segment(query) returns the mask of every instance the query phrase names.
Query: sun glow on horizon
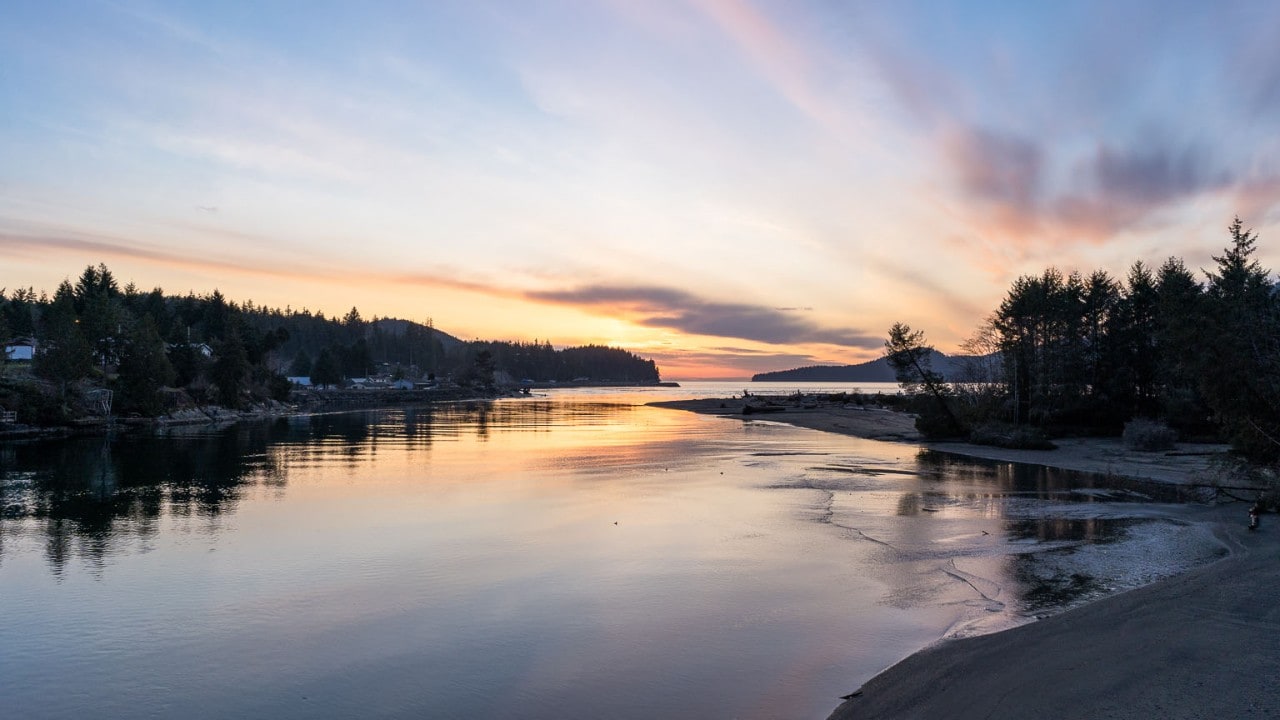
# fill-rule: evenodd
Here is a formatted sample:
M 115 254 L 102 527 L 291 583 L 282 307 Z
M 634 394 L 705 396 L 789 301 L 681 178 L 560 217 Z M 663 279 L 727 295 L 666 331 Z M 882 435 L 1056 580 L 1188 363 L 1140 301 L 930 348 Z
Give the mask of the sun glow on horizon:
M 1236 213 L 1260 235 L 1263 264 L 1280 263 L 1280 141 L 1268 130 L 1278 118 L 1267 68 L 1280 64 L 1280 52 L 1264 30 L 1280 21 L 1280 10 L 1243 2 L 1171 12 L 1153 3 L 991 8 L 944 2 L 880 7 L 742 0 L 669 0 L 530 8 L 523 4 L 316 8 L 303 19 L 283 7 L 124 2 L 65 11 L 39 3 L 13 8 L 0 32 L 0 102 L 14 109 L 0 126 L 0 286 L 46 289 L 101 261 L 121 279 L 174 294 L 220 292 L 242 303 L 423 320 L 464 339 L 549 340 L 558 345 L 611 344 L 654 358 L 668 377 L 734 377 L 804 365 L 857 363 L 877 357 L 887 328 L 897 320 L 923 330 L 939 349 L 954 353 L 1019 276 L 1054 267 L 1123 274 L 1135 259 L 1156 267 L 1172 253 L 1199 267 L 1224 246 L 1224 227 Z

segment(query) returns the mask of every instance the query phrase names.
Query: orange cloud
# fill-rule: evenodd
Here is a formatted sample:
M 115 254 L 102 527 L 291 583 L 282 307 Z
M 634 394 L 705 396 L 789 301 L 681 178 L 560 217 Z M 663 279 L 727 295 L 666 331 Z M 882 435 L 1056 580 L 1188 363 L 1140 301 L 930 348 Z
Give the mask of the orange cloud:
M 742 303 L 729 303 L 706 299 L 682 290 L 655 286 L 621 286 L 595 285 L 566 290 L 533 291 L 524 294 L 530 300 L 575 306 L 616 317 L 620 316 L 642 326 L 675 330 L 685 334 L 742 339 L 769 344 L 825 344 L 858 348 L 876 347 L 883 341 L 879 337 L 848 329 L 824 327 L 813 322 L 796 311 Z

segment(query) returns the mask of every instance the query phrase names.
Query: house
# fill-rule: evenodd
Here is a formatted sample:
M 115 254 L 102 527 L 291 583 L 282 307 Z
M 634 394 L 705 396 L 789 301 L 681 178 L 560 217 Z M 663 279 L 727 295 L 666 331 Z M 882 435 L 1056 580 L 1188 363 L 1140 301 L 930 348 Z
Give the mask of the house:
M 36 350 L 36 340 L 28 338 L 19 338 L 6 343 L 4 347 L 4 359 L 9 361 L 24 362 L 29 362 L 33 361 Z
M 309 376 L 288 376 L 286 379 L 293 385 L 303 387 L 311 387 L 312 385 L 311 380 Z
M 213 354 L 212 348 L 207 343 L 189 343 L 171 343 L 166 345 L 167 350 L 172 351 L 180 347 L 187 347 L 191 348 L 197 353 L 207 359 L 212 358 Z

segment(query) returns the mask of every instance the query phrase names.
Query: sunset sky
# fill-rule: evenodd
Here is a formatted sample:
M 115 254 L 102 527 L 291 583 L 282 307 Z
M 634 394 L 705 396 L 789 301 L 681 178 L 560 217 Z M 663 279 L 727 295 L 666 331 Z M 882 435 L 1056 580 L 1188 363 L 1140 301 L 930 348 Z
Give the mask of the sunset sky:
M 596 2 L 183 2 L 7 0 L 0 34 L 0 286 L 51 290 L 89 264 L 106 263 L 121 281 L 175 293 L 212 291 L 259 304 L 425 320 L 458 337 L 620 345 L 657 361 L 665 378 L 729 377 L 816 363 L 848 364 L 879 356 L 889 324 L 906 321 L 944 350 L 953 350 L 997 304 L 1015 277 L 1047 268 L 1124 271 L 1137 258 L 1156 266 L 1171 254 L 1203 269 L 1227 242 L 1226 227 L 1235 213 L 1260 233 L 1263 265 L 1280 268 L 1280 4 L 1267 2 L 867 3 L 826 0 L 600 0 Z

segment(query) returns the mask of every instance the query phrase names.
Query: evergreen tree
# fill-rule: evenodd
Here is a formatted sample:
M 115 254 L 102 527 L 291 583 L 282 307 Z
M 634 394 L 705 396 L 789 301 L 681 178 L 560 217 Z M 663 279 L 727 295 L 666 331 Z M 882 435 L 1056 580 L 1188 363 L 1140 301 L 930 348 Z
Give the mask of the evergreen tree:
M 7 363 L 9 359 L 5 348 L 11 337 L 6 315 L 3 311 L 8 304 L 4 296 L 3 290 L 0 290 L 0 373 L 4 372 L 4 367 Z
M 122 352 L 118 370 L 118 381 L 120 392 L 120 406 L 126 410 L 134 410 L 148 416 L 155 416 L 163 413 L 164 405 L 160 389 L 173 382 L 175 372 L 166 355 L 163 341 L 152 318 L 148 313 L 137 323 Z
M 37 298 L 33 288 L 18 288 L 13 292 L 8 301 L 3 307 L 3 315 L 8 325 L 10 334 L 16 338 L 34 337 L 36 333 L 36 318 Z
M 80 330 L 75 312 L 73 288 L 66 279 L 59 287 L 54 299 L 42 318 L 42 339 L 38 346 L 33 369 L 40 376 L 56 384 L 61 398 L 66 399 L 68 387 L 86 376 L 90 371 L 92 359 L 89 348 Z
M 80 323 L 81 332 L 91 348 L 96 362 L 105 371 L 108 365 L 116 360 L 116 349 L 123 320 L 121 294 L 112 273 L 103 263 L 96 267 L 88 265 L 73 288 L 74 303 Z
M 320 352 L 312 366 L 310 377 L 312 384 L 322 386 L 335 385 L 341 382 L 343 378 L 341 366 L 334 354 L 328 347 Z
M 1130 414 L 1153 416 L 1157 410 L 1157 373 L 1158 291 L 1155 277 L 1143 262 L 1137 261 L 1131 267 L 1126 282 L 1125 293 L 1121 307 L 1119 329 L 1111 331 L 1118 336 L 1115 344 L 1120 355 L 1116 364 L 1126 369 L 1123 378 L 1128 384 L 1124 397 L 1132 397 Z
M 242 393 L 246 389 L 248 372 L 250 368 L 242 339 L 234 327 L 229 327 L 225 337 L 218 345 L 215 351 L 215 358 L 210 370 L 210 379 L 216 387 L 216 401 L 222 406 L 236 410 L 242 406 Z
M 1204 403 L 1199 380 L 1200 358 L 1204 352 L 1201 335 L 1204 322 L 1203 311 L 1203 289 L 1181 259 L 1171 257 L 1158 269 L 1156 281 L 1157 303 L 1155 329 L 1155 369 L 1160 410 L 1171 426 L 1181 431 L 1192 433 L 1208 429 L 1209 409 Z
M 1205 297 L 1206 315 L 1214 320 L 1204 325 L 1201 346 L 1199 374 L 1205 399 L 1223 426 L 1236 449 L 1252 459 L 1272 460 L 1280 457 L 1280 362 L 1275 344 L 1278 327 L 1273 286 L 1268 273 L 1253 256 L 1257 237 L 1252 231 L 1245 231 L 1238 216 L 1229 227 L 1232 243 L 1221 256 L 1214 256 L 1216 272 L 1207 272 L 1208 282 Z
M 312 372 L 313 363 L 309 355 L 303 349 L 299 349 L 292 362 L 289 369 L 289 374 L 294 377 L 309 377 Z
M 476 353 L 473 362 L 473 372 L 471 376 L 472 381 L 487 389 L 491 390 L 494 386 L 494 374 L 495 370 L 494 355 L 492 351 L 488 349 L 483 349 Z
M 342 369 L 345 377 L 364 377 L 368 375 L 373 362 L 367 341 L 362 337 L 346 348 L 342 355 Z

